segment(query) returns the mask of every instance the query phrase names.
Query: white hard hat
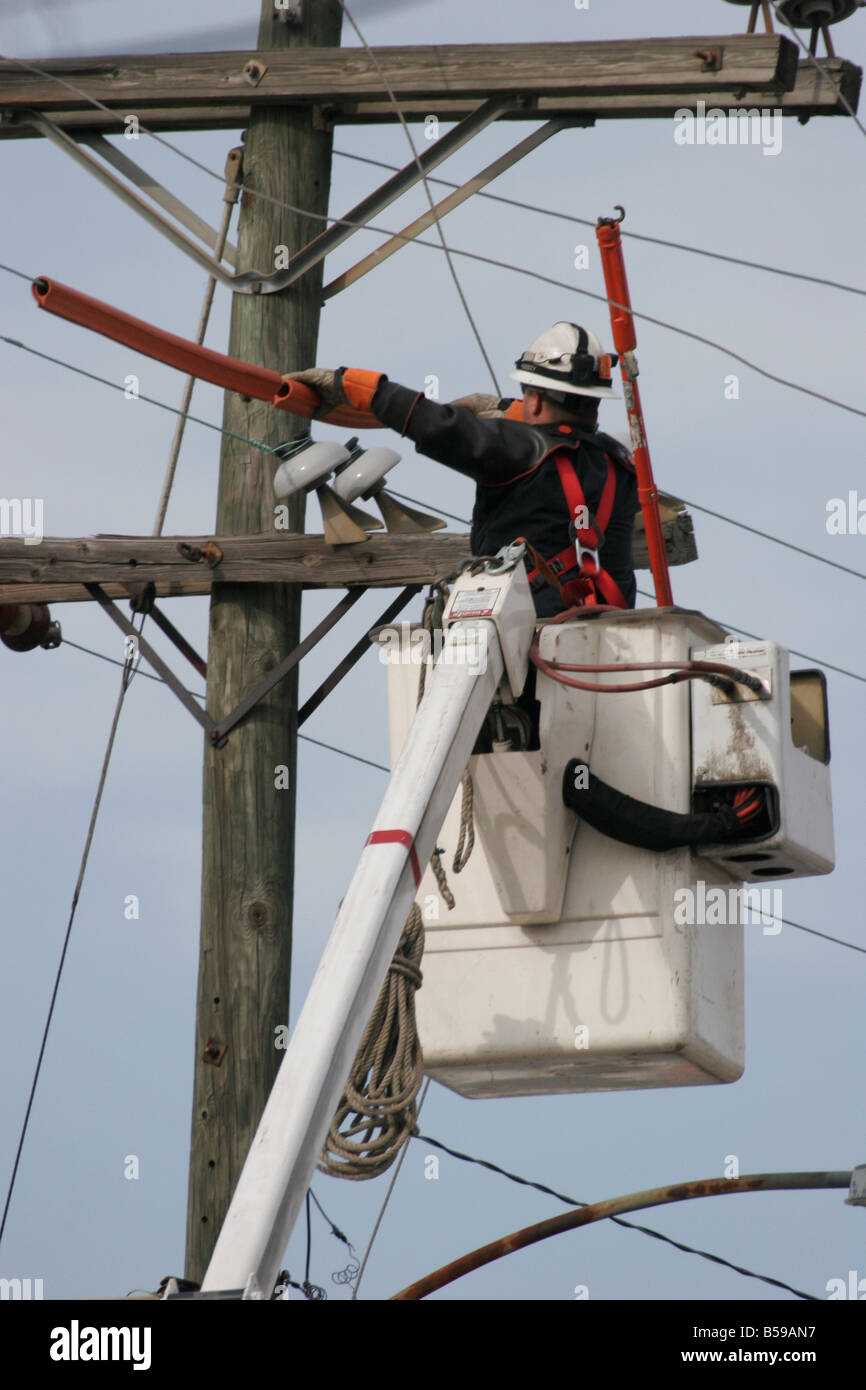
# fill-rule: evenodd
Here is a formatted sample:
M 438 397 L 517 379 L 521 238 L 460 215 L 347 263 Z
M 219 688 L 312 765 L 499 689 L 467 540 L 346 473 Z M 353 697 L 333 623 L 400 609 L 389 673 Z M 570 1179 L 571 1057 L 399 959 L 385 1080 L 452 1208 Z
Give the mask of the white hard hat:
M 611 386 L 611 374 L 618 361 L 617 355 L 604 353 L 597 336 L 577 324 L 561 321 L 536 338 L 516 363 L 516 370 L 509 373 L 510 379 L 556 394 L 560 392 L 600 398 L 618 398 L 619 394 Z

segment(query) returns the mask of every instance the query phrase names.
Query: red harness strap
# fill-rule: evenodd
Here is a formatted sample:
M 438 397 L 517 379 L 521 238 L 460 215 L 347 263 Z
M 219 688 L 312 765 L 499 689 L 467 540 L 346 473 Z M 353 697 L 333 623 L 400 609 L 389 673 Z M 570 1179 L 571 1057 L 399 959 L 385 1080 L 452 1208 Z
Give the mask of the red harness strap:
M 613 509 L 616 487 L 616 470 L 612 461 L 607 458 L 607 474 L 594 524 L 583 527 L 574 526 L 576 518 L 588 512 L 583 488 L 569 453 L 562 449 L 553 456 L 573 526 L 574 542 L 547 562 L 555 573 L 564 573 L 578 567 L 577 576 L 561 585 L 562 598 L 568 603 L 577 606 L 596 606 L 600 597 L 607 605 L 627 609 L 627 603 L 617 583 L 599 563 L 598 552 Z M 536 568 L 528 575 L 530 582 L 540 573 Z

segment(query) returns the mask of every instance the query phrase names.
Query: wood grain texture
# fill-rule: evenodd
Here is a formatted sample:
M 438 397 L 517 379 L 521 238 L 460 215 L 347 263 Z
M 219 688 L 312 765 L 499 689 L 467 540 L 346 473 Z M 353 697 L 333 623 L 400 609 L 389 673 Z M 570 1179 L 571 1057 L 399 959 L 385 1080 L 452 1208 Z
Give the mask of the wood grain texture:
M 607 119 L 671 119 L 680 108 L 696 109 L 698 101 L 721 106 L 760 104 L 780 108 L 789 116 L 848 116 L 838 91 L 856 111 L 862 82 L 862 68 L 843 59 L 821 59 L 827 75 L 823 76 L 805 61 L 799 65 L 792 88 L 784 89 L 769 79 L 752 86 L 745 85 L 728 70 L 729 86 L 705 80 L 715 74 L 697 74 L 690 85 L 638 92 L 623 87 L 614 92 L 567 92 L 534 94 L 531 86 L 521 86 L 530 106 L 504 113 L 499 120 L 522 121 L 563 117 L 584 125 Z M 241 100 L 204 99 L 182 104 L 166 89 L 145 106 L 140 102 L 142 124 L 156 132 L 191 130 L 235 129 L 248 123 L 252 110 L 264 100 L 248 86 Z M 359 125 L 397 122 L 393 107 L 379 89 L 367 96 L 338 100 L 326 91 L 313 103 L 318 117 L 334 125 Z M 73 99 L 67 92 L 67 105 L 42 107 L 65 131 L 118 135 L 128 104 L 107 101 L 118 113 L 111 116 L 81 98 Z M 481 86 L 461 96 L 446 93 L 429 99 L 410 94 L 401 99 L 401 108 L 408 120 L 423 121 L 435 100 L 437 117 L 444 123 L 465 118 L 490 94 Z M 26 102 L 8 88 L 9 65 L 0 64 L 0 139 L 42 138 L 33 127 L 14 125 L 15 110 L 27 105 L 39 105 L 31 95 Z
M 596 42 L 390 46 L 376 48 L 377 61 L 398 100 L 486 96 L 503 92 L 599 96 L 625 92 L 688 90 L 728 91 L 735 87 L 791 89 L 797 66 L 797 46 L 785 36 L 698 36 Z M 323 47 L 268 52 L 245 51 L 147 55 L 112 55 L 39 61 L 44 76 L 7 61 L 0 62 L 0 107 L 10 110 L 34 107 L 47 112 L 79 106 L 81 98 L 57 81 L 60 77 L 101 101 L 139 113 L 170 100 L 177 106 L 207 103 L 249 106 L 350 101 L 382 96 L 382 81 L 364 49 Z M 260 81 L 251 87 L 243 67 L 255 59 L 266 69 Z M 717 67 L 707 69 L 701 53 L 714 49 L 721 55 Z
M 470 551 L 468 534 L 443 532 L 420 536 L 382 535 L 356 546 L 329 547 L 322 536 L 301 534 L 200 537 L 102 537 L 78 539 L 44 539 L 39 546 L 25 546 L 22 540 L 0 540 L 0 603 L 89 601 L 84 582 L 99 582 L 110 597 L 124 598 L 128 582 L 155 582 L 158 597 L 206 594 L 219 585 L 255 584 L 298 585 L 305 587 L 397 587 L 412 583 L 427 584 L 452 571 Z M 697 558 L 691 518 L 685 512 L 662 521 L 670 565 L 685 564 Z M 199 547 L 214 539 L 223 551 L 223 561 L 211 571 L 203 562 L 192 564 L 177 554 L 177 539 Z M 632 555 L 635 568 L 650 568 L 641 518 L 637 518 Z
M 295 855 L 297 668 L 253 709 L 223 749 L 204 748 L 201 930 L 196 1025 L 186 1257 L 186 1277 L 201 1281 L 282 1057 L 277 1030 L 288 1024 Z M 274 266 L 278 246 L 295 250 L 314 237 L 322 222 L 288 210 L 287 203 L 324 215 L 328 207 L 332 136 L 314 125 L 310 107 L 269 104 L 253 111 L 245 138 L 244 182 L 267 198 L 242 197 L 238 234 L 238 268 Z M 299 643 L 301 589 L 260 574 L 253 583 L 228 580 L 212 586 L 208 655 L 208 710 L 216 721 L 231 709 Z M 241 439 L 223 435 L 215 530 L 226 537 L 264 533 L 273 538 L 273 475 L 278 459 L 241 442 L 254 437 L 272 446 L 301 431 L 305 423 L 274 411 L 269 404 L 227 392 L 222 424 Z M 233 297 L 228 353 L 261 366 L 278 361 L 288 371 L 316 360 L 322 267 L 315 267 L 290 294 Z M 303 71 L 308 49 L 339 44 L 343 13 L 337 0 L 305 5 L 301 26 L 275 24 L 272 0 L 262 0 L 260 46 L 270 43 L 291 49 L 292 66 Z M 289 525 L 303 532 L 304 496 L 289 504 Z M 218 1067 L 205 1058 L 209 1039 L 227 1048 Z M 185 100 L 188 91 L 186 62 L 170 78 Z M 287 768 L 287 787 L 279 786 L 275 774 L 278 767 Z
M 216 541 L 223 553 L 223 561 L 211 571 L 204 562 L 190 563 L 177 552 L 178 540 L 200 547 L 213 537 L 101 537 L 78 539 L 45 539 L 38 545 L 28 546 L 21 540 L 0 540 L 0 602 L 61 602 L 60 592 L 85 582 L 99 582 L 110 592 L 129 581 L 157 583 L 158 593 L 208 593 L 216 585 L 244 583 L 300 584 L 306 587 L 340 587 L 359 584 L 371 587 L 390 587 L 411 583 L 428 583 L 451 570 L 469 551 L 468 536 L 450 533 L 412 536 L 382 535 L 356 546 L 327 546 L 323 536 L 298 534 L 217 536 Z

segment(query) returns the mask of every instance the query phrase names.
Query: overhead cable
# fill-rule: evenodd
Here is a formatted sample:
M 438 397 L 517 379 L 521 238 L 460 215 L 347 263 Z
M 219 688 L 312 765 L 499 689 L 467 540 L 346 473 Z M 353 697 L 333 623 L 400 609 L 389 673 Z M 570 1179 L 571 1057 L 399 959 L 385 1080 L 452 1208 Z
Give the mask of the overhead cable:
M 812 274 L 788 269 L 658 237 L 621 229 L 622 237 L 688 253 L 731 264 L 842 291 L 860 296 L 866 296 L 866 289 Z M 474 196 L 544 216 L 595 229 L 598 219 L 588 219 L 569 213 L 483 190 L 477 190 Z M 353 152 L 334 149 L 333 155 L 395 172 L 399 166 Z M 454 189 L 460 188 L 461 184 L 430 174 L 430 182 Z
M 585 296 L 614 308 L 628 308 L 633 317 L 707 346 L 774 383 L 865 419 L 866 411 L 776 374 L 713 339 L 610 300 L 607 296 L 584 289 L 571 282 L 559 280 L 528 268 L 478 253 L 448 246 L 449 255 L 462 257 L 528 277 L 555 287 Z M 244 196 L 255 196 L 287 210 L 312 219 L 371 231 L 442 252 L 441 244 L 380 227 L 370 222 L 357 222 L 344 218 L 333 218 L 270 196 L 244 184 Z M 123 120 L 122 116 L 73 84 L 22 59 L 5 58 L 41 75 L 58 81 L 116 120 Z M 223 177 L 160 136 L 140 125 L 141 133 L 149 135 L 212 177 L 222 181 Z
M 89 821 L 60 956 L 24 1117 L 22 1124 L 0 1224 L 0 1243 L 6 1226 L 12 1197 L 44 1057 L 76 913 L 82 889 L 120 717 L 127 691 L 136 668 L 136 656 L 131 650 L 126 660 L 121 664 L 123 668 L 119 690 Z
M 771 1276 L 765 1276 L 705 1250 L 676 1240 L 660 1231 L 626 1219 L 615 1216 L 608 1218 L 612 1223 L 634 1230 L 670 1245 L 683 1252 L 696 1255 L 745 1276 L 785 1290 L 800 1298 L 811 1299 L 812 1295 L 803 1292 L 786 1283 Z M 570 1207 L 583 1207 L 589 1204 L 559 1192 L 544 1184 L 529 1180 L 509 1171 L 490 1161 L 481 1159 L 451 1148 L 430 1136 L 417 1133 L 414 1137 L 423 1143 L 439 1149 L 455 1158 L 484 1168 L 500 1175 L 515 1183 L 532 1188 L 552 1197 Z
M 446 241 L 440 218 L 435 216 L 436 209 L 426 173 L 419 157 L 414 140 L 403 112 L 375 54 L 355 21 L 344 0 L 339 0 L 340 5 L 376 70 L 383 87 L 404 131 L 424 187 L 431 211 L 434 215 L 435 225 L 451 276 L 466 316 L 492 380 L 497 395 L 501 394 L 495 371 L 471 311 L 452 260 L 450 250 Z
M 315 738 L 299 733 L 298 738 L 328 751 L 390 774 L 391 769 L 387 766 Z M 781 917 L 776 919 L 790 926 L 847 948 L 866 954 L 866 948 L 846 940 L 835 937 L 786 918 Z M 72 647 L 109 663 L 122 666 L 124 663 L 84 646 L 71 641 L 64 636 L 63 645 Z M 146 671 L 139 667 L 137 675 L 166 684 L 162 677 Z M 205 696 L 198 692 L 188 691 L 197 699 L 204 700 Z M 812 660 L 816 658 L 806 658 Z

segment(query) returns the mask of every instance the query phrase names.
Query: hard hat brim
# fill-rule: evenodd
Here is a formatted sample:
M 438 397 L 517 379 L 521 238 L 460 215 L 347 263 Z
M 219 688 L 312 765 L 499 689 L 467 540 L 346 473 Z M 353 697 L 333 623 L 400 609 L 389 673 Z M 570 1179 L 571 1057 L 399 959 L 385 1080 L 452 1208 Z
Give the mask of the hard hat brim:
M 548 376 L 542 376 L 523 369 L 517 369 L 509 373 L 510 379 L 548 391 L 555 390 L 567 393 L 603 399 L 609 398 L 620 399 L 620 394 L 612 388 L 574 385 L 566 380 L 559 382 Z

